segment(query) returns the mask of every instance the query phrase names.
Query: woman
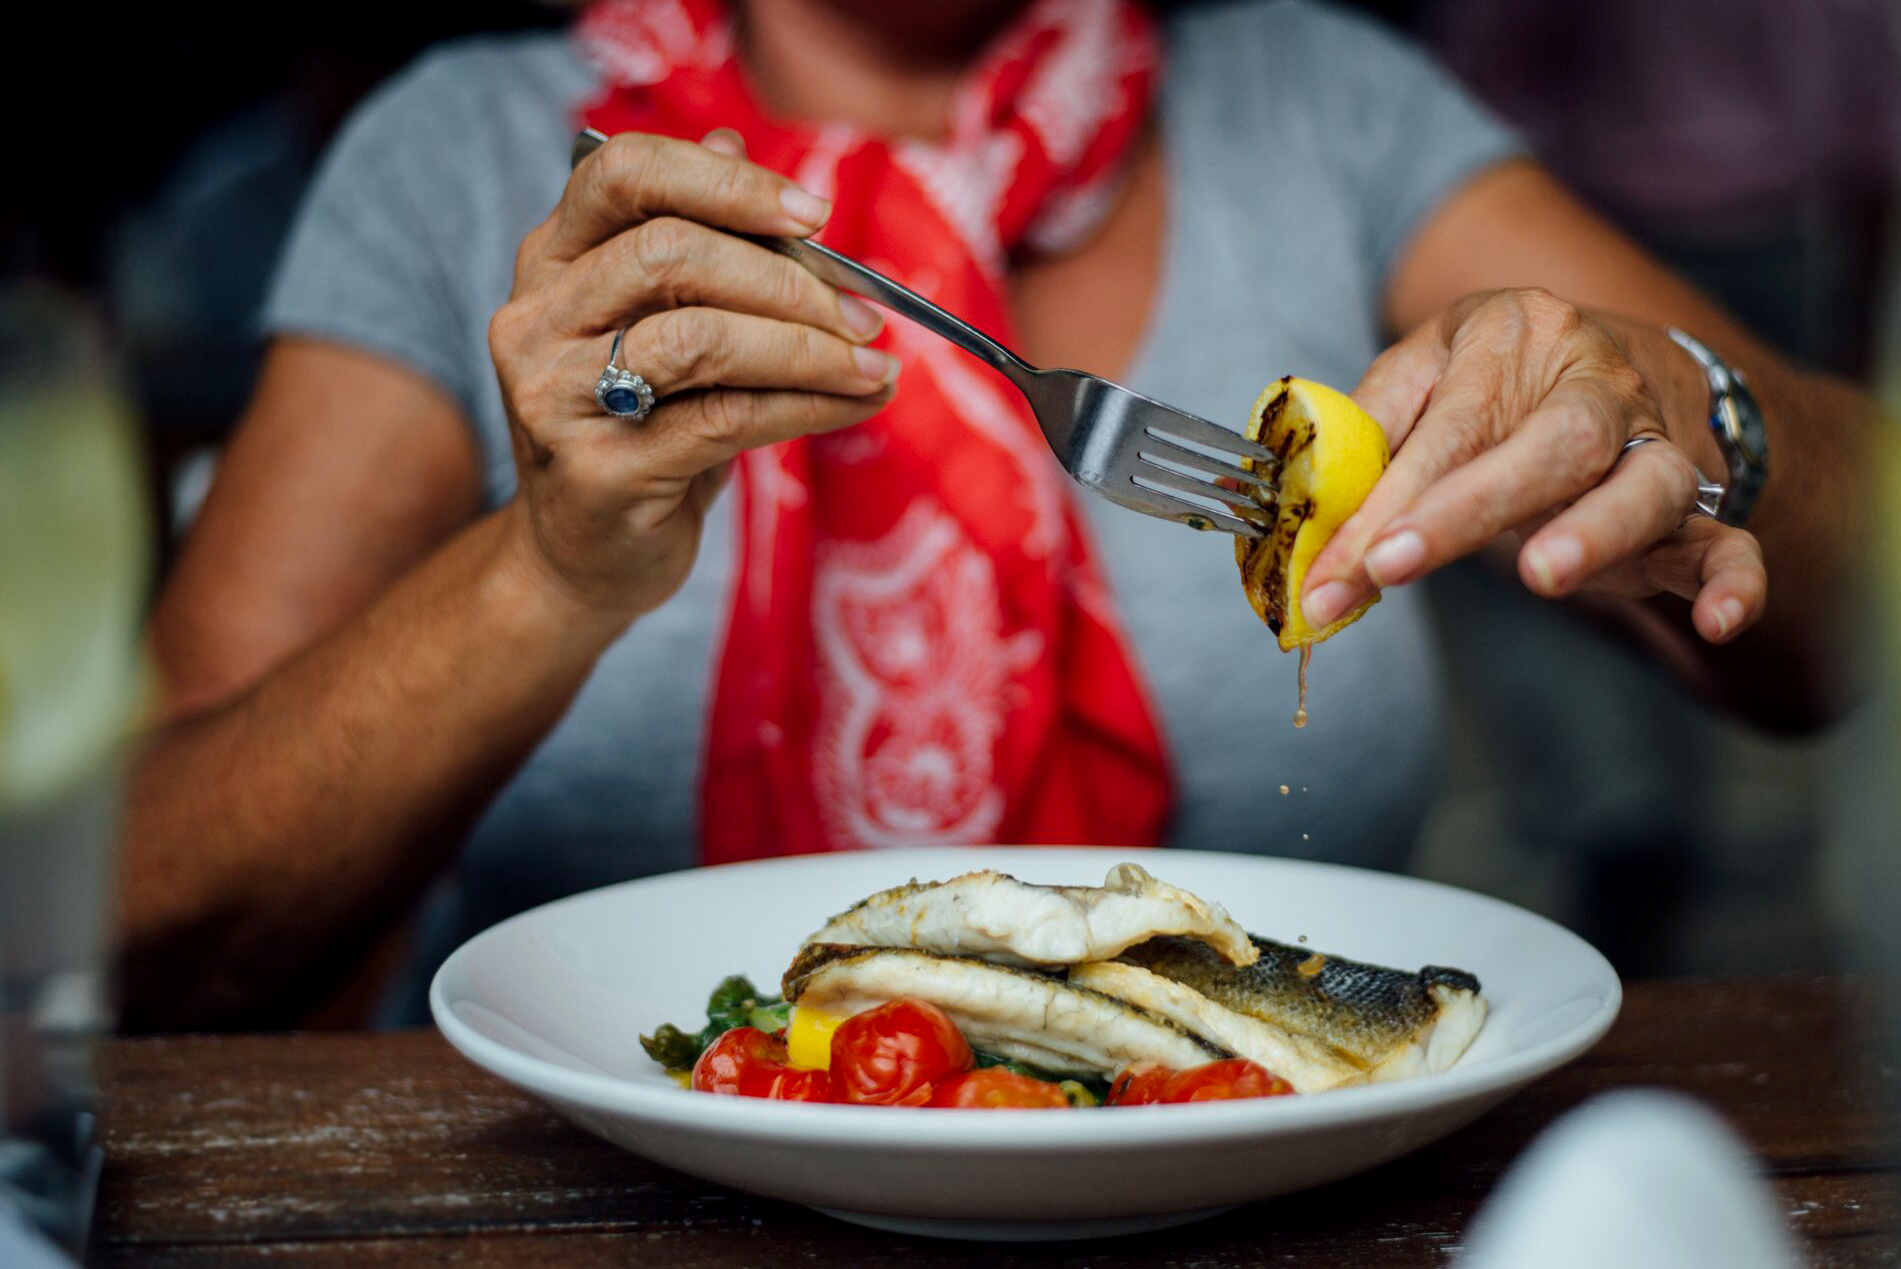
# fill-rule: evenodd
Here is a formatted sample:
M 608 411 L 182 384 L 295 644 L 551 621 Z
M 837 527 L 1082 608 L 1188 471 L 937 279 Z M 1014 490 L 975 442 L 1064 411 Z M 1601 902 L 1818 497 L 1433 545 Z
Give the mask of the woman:
M 811 234 L 890 268 L 1044 363 L 1092 369 L 1205 416 L 1238 420 L 1262 383 L 1287 371 L 1348 384 L 1394 441 L 1392 468 L 1312 571 L 1302 602 L 1316 621 L 1519 531 L 1518 571 L 1542 595 L 1615 595 L 1666 656 L 1709 691 L 1769 719 L 1825 715 L 1857 503 L 1852 458 L 1864 405 L 1845 388 L 1787 366 L 1566 197 L 1431 65 L 1364 22 L 1300 3 L 1145 11 L 1113 0 L 978 0 L 918 6 L 819 0 L 621 0 L 584 13 L 573 36 L 470 43 L 430 57 L 366 106 L 333 149 L 295 235 L 266 318 L 275 338 L 255 399 L 153 624 L 168 716 L 138 774 L 125 886 L 134 1017 L 229 1017 L 335 974 L 442 874 L 396 1016 L 416 1017 L 428 968 L 463 936 L 533 901 L 698 860 L 915 841 L 1066 840 L 1216 846 L 1398 867 L 1432 790 L 1443 709 L 1414 594 L 1399 588 L 1315 659 L 1312 727 L 1291 729 L 1292 670 L 1242 600 L 1227 543 L 1069 493 L 1019 407 L 970 361 L 729 233 Z M 1747 375 L 1766 417 L 1774 469 L 1745 531 L 1689 514 L 1698 470 L 1723 472 L 1705 376 L 1664 327 L 1682 327 Z M 649 418 L 614 418 L 592 392 L 611 355 L 659 394 Z M 567 177 L 567 140 L 583 121 L 622 134 Z M 159 992 L 138 973 L 183 957 L 200 972 Z

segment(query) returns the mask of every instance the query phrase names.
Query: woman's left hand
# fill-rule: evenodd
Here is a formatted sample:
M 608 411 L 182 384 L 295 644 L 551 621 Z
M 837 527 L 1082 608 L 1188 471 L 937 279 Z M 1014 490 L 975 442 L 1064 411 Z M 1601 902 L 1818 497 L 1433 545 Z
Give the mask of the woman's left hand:
M 1346 522 L 1308 571 L 1302 601 L 1310 623 L 1323 626 L 1377 588 L 1408 583 L 1511 532 L 1519 535 L 1518 572 L 1534 593 L 1557 598 L 1585 589 L 1635 598 L 1668 592 L 1693 600 L 1692 623 L 1713 644 L 1733 638 L 1762 616 L 1768 583 L 1760 545 L 1749 533 L 1691 513 L 1697 489 L 1697 468 L 1675 440 L 1658 390 L 1639 370 L 1625 341 L 1634 336 L 1539 289 L 1520 289 L 1469 296 L 1380 355 L 1351 395 L 1386 429 L 1394 459 L 1358 512 Z M 1627 441 L 1646 434 L 1661 439 L 1625 450 Z M 1677 427 L 1705 427 L 1700 417 Z

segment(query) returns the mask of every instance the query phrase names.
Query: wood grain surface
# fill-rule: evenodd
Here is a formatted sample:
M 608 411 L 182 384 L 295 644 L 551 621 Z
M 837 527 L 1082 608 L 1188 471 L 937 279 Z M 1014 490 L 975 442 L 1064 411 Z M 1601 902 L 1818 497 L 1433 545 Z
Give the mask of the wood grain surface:
M 111 1041 L 101 1055 L 102 1129 L 107 1155 L 91 1258 L 102 1266 L 391 1265 L 453 1259 L 467 1265 L 761 1266 L 827 1264 L 921 1268 L 948 1265 L 1420 1266 L 1445 1264 L 1497 1177 L 1539 1131 L 1583 1100 L 1608 1089 L 1641 1086 L 1681 1089 L 1719 1110 L 1752 1146 L 1813 1266 L 1901 1265 L 1901 1202 L 1897 1201 L 1896 1075 L 1860 1034 L 1873 992 L 1837 978 L 1783 977 L 1675 981 L 1632 985 L 1619 1024 L 1596 1050 L 1445 1141 L 1366 1175 L 1167 1232 L 1113 1240 L 1010 1247 L 883 1235 L 699 1181 L 601 1143 L 458 1057 L 434 1032 L 165 1038 Z

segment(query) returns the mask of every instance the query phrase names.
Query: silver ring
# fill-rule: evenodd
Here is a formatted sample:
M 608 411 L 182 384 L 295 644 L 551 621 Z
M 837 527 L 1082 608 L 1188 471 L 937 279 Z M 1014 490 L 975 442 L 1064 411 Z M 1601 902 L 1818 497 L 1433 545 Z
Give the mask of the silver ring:
M 1685 517 L 1685 523 L 1690 517 L 1699 516 L 1715 519 L 1725 490 L 1724 484 L 1708 480 L 1699 469 L 1693 466 L 1698 482 L 1697 492 L 1691 508 Z M 1620 448 L 1620 459 L 1634 449 L 1648 443 L 1667 439 L 1656 433 L 1645 433 L 1630 438 Z
M 656 398 L 652 387 L 639 375 L 617 365 L 622 341 L 627 328 L 623 327 L 615 334 L 608 362 L 595 384 L 593 397 L 605 412 L 620 418 L 638 421 L 645 418 L 654 407 Z

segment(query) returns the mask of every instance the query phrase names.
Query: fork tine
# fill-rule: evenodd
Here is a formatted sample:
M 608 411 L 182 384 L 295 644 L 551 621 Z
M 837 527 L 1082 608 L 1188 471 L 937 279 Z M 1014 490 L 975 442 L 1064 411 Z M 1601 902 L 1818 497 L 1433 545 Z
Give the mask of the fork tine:
M 1166 407 L 1150 413 L 1144 420 L 1145 430 L 1152 436 L 1181 438 L 1206 447 L 1240 455 L 1268 465 L 1270 469 L 1278 470 L 1281 461 L 1272 451 L 1232 430 L 1198 417 Z
M 1131 477 L 1132 491 L 1115 495 L 1115 500 L 1123 505 L 1150 515 L 1201 529 L 1217 529 L 1245 538 L 1258 539 L 1266 536 L 1266 531 L 1260 526 L 1223 511 L 1180 497 L 1166 489 L 1149 485 L 1146 475 Z
M 1243 513 L 1242 518 L 1264 517 L 1266 513 L 1253 497 L 1244 492 L 1232 490 L 1190 474 L 1177 472 L 1151 462 L 1145 462 L 1142 471 L 1130 478 L 1136 483 L 1220 501 Z
M 1231 480 L 1261 489 L 1272 495 L 1277 488 L 1268 474 L 1238 466 L 1177 444 L 1151 432 L 1146 439 L 1152 443 L 1149 449 L 1138 451 L 1138 457 L 1148 463 L 1191 469 L 1219 479 Z

